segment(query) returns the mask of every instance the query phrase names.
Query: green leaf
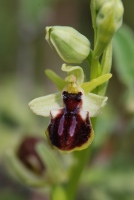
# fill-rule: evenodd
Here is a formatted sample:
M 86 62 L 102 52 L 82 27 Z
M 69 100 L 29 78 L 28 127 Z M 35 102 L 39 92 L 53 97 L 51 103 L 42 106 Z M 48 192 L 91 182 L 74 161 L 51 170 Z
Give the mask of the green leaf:
M 54 71 L 48 69 L 44 71 L 46 72 L 45 73 L 52 82 L 54 82 L 54 83 L 57 87 L 58 89 L 62 91 L 66 84 L 66 83 L 61 77 L 57 75 Z
M 89 111 L 89 116 L 91 117 L 95 117 L 99 115 L 101 113 L 102 107 L 104 107 L 108 98 L 106 97 L 101 96 L 91 93 L 88 94 L 83 97 L 83 109 L 87 111 Z
M 36 149 L 40 157 L 44 163 L 44 164 L 46 167 L 47 172 L 49 177 L 53 183 L 57 183 L 63 181 L 63 180 L 67 178 L 66 177 L 65 170 L 63 169 L 63 165 L 61 158 L 57 153 L 58 152 L 53 151 L 47 144 L 44 145 L 43 143 L 39 143 L 36 147 Z
M 114 41 L 114 46 L 113 44 L 114 50 L 114 54 L 115 64 L 116 62 L 115 68 L 118 74 L 119 79 L 127 86 L 130 87 L 133 85 L 134 85 L 134 34 L 130 28 L 125 25 L 123 25 L 121 29 L 115 34 Z
M 58 93 L 52 94 L 37 98 L 31 101 L 29 104 L 30 109 L 36 114 L 42 116 L 46 117 L 50 116 L 50 111 L 56 109 L 58 109 L 62 107 L 62 101 L 61 94 L 60 92 Z
M 76 77 L 76 81 L 78 85 L 81 85 L 83 83 L 84 79 L 84 74 L 83 69 L 79 66 L 69 66 L 65 64 L 63 64 L 61 69 L 63 70 L 61 71 L 64 71 L 68 73 L 68 75 L 72 74 L 73 75 Z
M 59 160 L 58 156 L 56 155 L 54 151 L 53 152 L 51 148 L 50 150 L 50 147 L 46 144 L 44 145 L 43 143 L 39 143 L 36 147 L 36 149 L 37 151 L 40 156 L 40 157 L 44 163 L 44 165 L 49 169 L 47 170 L 52 170 L 52 172 L 54 167 L 59 168 L 60 163 L 58 162 Z
M 98 86 L 109 80 L 112 76 L 112 74 L 108 73 L 110 74 L 106 74 L 98 77 L 99 78 L 94 79 L 89 82 L 84 82 L 81 86 L 85 93 L 86 94 L 90 92 Z
M 44 176 L 44 178 L 36 175 L 26 168 L 19 160 L 16 156 L 15 154 L 12 150 L 8 150 L 6 156 L 7 165 L 9 168 L 9 169 L 13 175 L 23 183 L 24 183 L 30 186 L 39 187 L 44 186 L 46 184 L 46 180 Z
M 16 134 L 14 130 L 12 132 L 10 128 L 9 131 L 9 133 L 2 125 L 1 123 L 0 131 L 1 135 L 0 133 L 0 159 L 3 155 L 4 156 L 5 151 L 10 145 L 12 149 L 13 148 L 18 140 L 19 139 L 18 135 L 20 134 Z
M 122 26 L 122 27 L 117 33 L 114 38 L 114 51 L 115 65 L 115 69 L 121 82 L 125 84 L 127 87 L 126 96 L 125 105 L 128 111 L 132 113 L 134 112 L 134 105 L 133 101 L 134 97 L 134 88 L 133 90 L 134 84 L 134 34 L 130 28 L 125 25 Z

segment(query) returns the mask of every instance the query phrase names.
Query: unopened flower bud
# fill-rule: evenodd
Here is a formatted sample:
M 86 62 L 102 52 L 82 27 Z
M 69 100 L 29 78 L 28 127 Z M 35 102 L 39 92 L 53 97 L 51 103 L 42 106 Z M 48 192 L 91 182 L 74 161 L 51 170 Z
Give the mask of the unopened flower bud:
M 105 5 L 103 4 L 107 1 L 105 0 L 94 0 L 95 10 L 98 11 L 99 11 L 99 9 L 103 6 L 101 5 Z M 109 1 L 110 1 L 111 0 L 109 0 Z
M 102 5 L 100 5 L 96 19 L 97 35 L 97 39 L 95 49 L 95 54 L 96 56 L 100 56 L 103 51 L 111 40 L 114 34 L 120 27 L 122 23 L 122 18 L 124 10 L 123 7 L 122 2 L 119 0 L 112 0 L 108 1 L 104 1 L 104 4 Z
M 46 39 L 50 45 L 58 54 L 65 62 L 70 63 L 80 63 L 89 55 L 90 49 L 90 43 L 88 39 L 73 28 L 72 27 L 60 26 L 56 26 L 52 27 L 47 27 L 46 30 Z

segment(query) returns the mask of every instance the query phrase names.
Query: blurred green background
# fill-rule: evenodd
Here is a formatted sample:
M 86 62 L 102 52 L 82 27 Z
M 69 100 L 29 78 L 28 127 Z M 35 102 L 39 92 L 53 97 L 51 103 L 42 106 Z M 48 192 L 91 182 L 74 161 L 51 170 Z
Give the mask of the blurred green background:
M 49 199 L 47 195 L 44 197 L 35 190 L 32 190 L 12 179 L 5 167 L 4 153 L 8 149 L 13 148 L 14 144 L 17 143 L 22 135 L 30 134 L 43 135 L 49 119 L 42 118 L 33 114 L 28 107 L 28 102 L 37 97 L 54 92 L 58 89 L 48 79 L 44 74 L 45 69 L 52 69 L 64 78 L 64 74 L 60 69 L 63 62 L 51 49 L 45 40 L 45 27 L 53 25 L 64 25 L 73 27 L 89 38 L 93 45 L 93 32 L 91 22 L 91 18 L 89 6 L 91 1 L 87 0 L 1 0 L 0 3 L 0 200 L 7 200 L 11 199 L 16 200 L 26 199 L 35 200 L 45 200 Z M 98 119 L 98 124 L 96 128 L 96 132 L 95 139 L 92 145 L 92 155 L 85 171 L 82 177 L 77 199 L 88 200 L 134 200 L 134 106 L 134 89 L 133 81 L 126 81 L 134 78 L 134 59 L 126 59 L 127 66 L 117 67 L 122 64 L 118 58 L 118 47 L 115 39 L 115 56 L 113 60 L 113 65 L 112 69 L 113 77 L 110 81 L 107 92 L 109 99 L 108 103 L 104 110 L 102 115 Z M 134 0 L 124 1 L 123 2 L 125 10 L 124 17 L 124 23 L 131 29 L 130 32 L 134 30 L 134 15 L 133 11 L 134 5 Z M 88 68 L 85 61 L 82 65 L 87 75 L 88 73 Z M 131 32 L 132 39 L 130 43 L 134 46 L 134 36 Z M 131 50 L 132 57 L 134 57 L 134 51 Z M 129 61 L 132 68 L 133 69 L 129 70 Z M 116 39 L 120 38 L 119 34 Z M 126 48 L 126 54 L 128 53 Z

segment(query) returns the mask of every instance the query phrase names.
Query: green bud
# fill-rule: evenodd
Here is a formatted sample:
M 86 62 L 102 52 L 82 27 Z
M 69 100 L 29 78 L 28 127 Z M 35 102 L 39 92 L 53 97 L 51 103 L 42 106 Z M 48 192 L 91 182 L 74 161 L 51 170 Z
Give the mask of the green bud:
M 103 4 L 107 1 L 105 0 L 94 0 L 95 10 L 97 11 L 103 6 L 101 5 L 105 5 Z M 110 1 L 111 0 L 109 0 L 109 1 Z
M 98 28 L 102 28 L 101 27 L 104 29 L 108 29 L 106 28 L 104 23 L 107 23 L 109 20 L 110 17 L 113 21 L 111 21 L 115 31 L 121 26 L 123 13 L 124 11 L 122 2 L 119 0 L 112 0 L 110 1 L 105 1 L 104 5 L 101 8 L 97 16 L 96 23 Z M 109 25 L 111 25 L 110 23 Z
M 90 43 L 88 39 L 77 31 L 71 27 L 61 26 L 55 26 L 53 27 L 46 27 L 46 39 L 50 45 L 66 63 L 80 63 L 85 59 L 86 59 L 89 54 L 90 50 Z
M 112 38 L 114 34 L 120 27 L 122 23 L 122 19 L 123 13 L 124 11 L 122 2 L 119 0 L 115 0 L 107 1 L 105 0 L 103 5 L 98 5 L 99 9 L 96 19 L 97 35 L 97 39 L 95 47 L 95 54 L 96 56 L 100 56 L 103 51 L 106 47 Z

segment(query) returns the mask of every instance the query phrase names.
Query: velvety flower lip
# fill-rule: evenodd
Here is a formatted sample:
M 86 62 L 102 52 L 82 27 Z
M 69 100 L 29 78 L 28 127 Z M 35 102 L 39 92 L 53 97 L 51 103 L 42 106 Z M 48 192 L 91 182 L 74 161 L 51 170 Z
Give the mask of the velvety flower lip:
M 47 137 L 49 141 L 51 144 L 51 146 L 62 151 L 66 151 L 68 152 L 76 150 L 80 150 L 85 148 L 92 142 L 94 135 L 91 124 L 89 116 L 89 112 L 84 111 L 82 108 L 82 96 L 83 96 L 82 92 L 78 92 L 77 94 L 71 93 L 66 92 L 68 91 L 63 91 L 62 95 L 64 104 L 63 108 L 58 110 L 54 110 L 50 112 L 51 118 L 51 120 L 46 132 Z
M 104 107 L 108 98 L 106 97 L 97 95 L 89 92 L 96 87 L 105 82 L 110 78 L 111 78 L 111 74 L 106 74 L 93 80 L 90 82 L 84 82 L 84 74 L 82 68 L 78 66 L 69 66 L 63 63 L 62 67 L 62 71 L 67 72 L 67 76 L 65 81 L 56 75 L 51 71 L 47 72 L 47 74 L 54 83 L 59 87 L 59 80 L 60 82 L 60 88 L 61 92 L 56 93 L 37 98 L 31 101 L 29 104 L 30 109 L 36 114 L 46 117 L 50 117 L 50 123 L 46 131 L 46 134 L 48 141 L 52 147 L 57 149 L 61 151 L 68 152 L 77 150 L 81 150 L 87 148 L 91 143 L 93 141 L 94 133 L 90 119 L 90 117 L 96 117 L 101 113 L 102 107 Z

